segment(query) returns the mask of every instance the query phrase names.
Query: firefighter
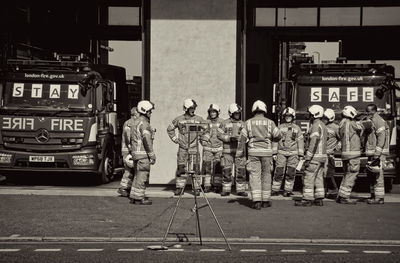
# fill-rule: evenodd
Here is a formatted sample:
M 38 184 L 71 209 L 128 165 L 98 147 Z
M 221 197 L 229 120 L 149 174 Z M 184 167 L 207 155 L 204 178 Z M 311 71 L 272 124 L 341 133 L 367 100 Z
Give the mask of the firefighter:
M 335 118 L 335 112 L 331 109 L 326 109 L 323 116 L 322 120 L 326 126 L 327 130 L 327 145 L 326 149 L 327 153 L 327 161 L 325 167 L 325 176 L 324 180 L 326 192 L 326 197 L 332 199 L 336 199 L 338 192 L 338 188 L 334 177 L 335 171 L 335 163 L 334 154 L 335 150 L 339 150 L 341 147 L 339 131 L 339 125 L 334 122 Z
M 300 127 L 294 123 L 293 123 L 296 115 L 295 110 L 289 107 L 284 109 L 282 114 L 284 123 L 278 126 L 282 136 L 281 140 L 278 143 L 278 151 L 275 157 L 276 165 L 272 187 L 272 195 L 278 195 L 280 190 L 283 179 L 286 173 L 283 197 L 290 197 L 292 194 L 296 172 L 296 168 L 299 162 L 299 158 L 304 158 L 304 139 Z
M 208 117 L 206 121 L 207 127 L 207 132 L 201 137 L 201 141 L 203 148 L 203 165 L 202 165 L 204 177 L 204 192 L 207 193 L 211 191 L 211 188 L 213 188 L 215 192 L 220 193 L 222 188 L 221 165 L 221 159 L 223 147 L 222 146 L 222 142 L 217 136 L 217 131 L 224 119 L 219 118 L 220 112 L 220 107 L 216 104 L 210 104 L 208 111 Z
M 126 121 L 123 125 L 123 131 L 121 141 L 121 152 L 123 160 L 124 166 L 124 173 L 121 179 L 120 186 L 117 192 L 123 197 L 129 197 L 129 195 L 134 175 L 133 165 L 133 161 L 131 153 L 130 138 L 130 134 L 131 132 L 130 127 L 133 123 L 135 119 L 139 118 L 139 114 L 136 107 L 132 107 L 130 112 L 131 118 Z
M 152 201 L 145 197 L 146 184 L 150 173 L 150 165 L 154 165 L 156 161 L 156 157 L 153 149 L 154 131 L 150 125 L 150 119 L 152 112 L 154 109 L 154 104 L 147 100 L 143 100 L 138 103 L 137 108 L 139 115 L 139 117 L 133 121 L 132 125 L 129 125 L 131 131 L 130 134 L 130 141 L 132 158 L 134 162 L 135 176 L 132 185 L 130 195 L 131 202 L 129 203 L 143 205 L 151 205 Z
M 188 135 L 189 131 L 186 130 L 186 124 L 200 124 L 205 122 L 203 118 L 194 114 L 197 106 L 196 102 L 192 99 L 186 99 L 183 104 L 183 108 L 184 114 L 176 117 L 168 127 L 167 132 L 171 140 L 175 143 L 179 145 L 177 156 L 176 186 L 174 193 L 176 196 L 181 194 L 184 187 L 185 187 L 187 178 L 183 176 L 186 172 L 187 165 L 189 156 L 189 152 L 193 152 L 197 150 L 198 145 L 196 145 L 197 137 L 196 139 L 197 134 L 194 132 L 190 132 L 190 142 L 188 142 Z M 199 171 L 199 162 L 200 158 L 197 152 L 196 158 L 194 158 L 192 163 L 195 171 Z M 195 181 L 194 189 L 197 189 L 194 194 L 199 195 L 200 181 Z M 178 129 L 178 135 L 176 134 L 175 129 Z
M 353 119 L 357 116 L 357 112 L 355 108 L 351 106 L 345 106 L 342 112 L 342 116 L 343 118 L 339 125 L 339 132 L 341 140 L 341 155 L 343 163 L 344 175 L 339 189 L 339 193 L 337 198 L 337 202 L 343 204 L 356 204 L 356 201 L 350 199 L 351 192 L 360 169 L 360 160 L 361 152 L 360 135 L 363 129 L 361 125 Z
M 321 119 L 323 117 L 324 109 L 318 105 L 312 105 L 308 110 L 310 116 L 311 126 L 309 130 L 308 143 L 308 147 L 305 156 L 305 161 L 303 165 L 305 169 L 303 180 L 303 196 L 301 201 L 296 201 L 294 206 L 309 206 L 313 205 L 319 206 L 323 206 L 324 191 L 323 176 L 323 168 L 327 158 L 326 151 L 327 130 Z
M 384 197 L 385 191 L 384 186 L 384 182 L 383 165 L 386 159 L 386 156 L 389 155 L 389 128 L 387 123 L 377 112 L 377 106 L 374 104 L 368 104 L 366 110 L 367 114 L 372 122 L 372 132 L 368 136 L 366 147 L 366 155 L 368 156 L 369 164 L 367 167 L 367 173 L 370 180 L 371 188 L 371 198 L 367 200 L 367 204 L 384 204 Z
M 270 207 L 271 205 L 270 197 L 271 193 L 271 173 L 273 165 L 272 156 L 273 152 L 272 143 L 281 139 L 281 133 L 273 121 L 265 117 L 267 110 L 266 104 L 258 99 L 253 105 L 252 108 L 253 117 L 245 122 L 244 126 L 241 132 L 236 155 L 237 158 L 243 158 L 246 144 L 247 143 L 248 156 L 247 169 L 250 174 L 250 185 L 253 204 L 254 209 L 259 210 L 263 207 Z
M 246 189 L 246 176 L 245 163 L 246 161 L 244 157 L 236 158 L 236 150 L 238 145 L 238 141 L 240 133 L 243 128 L 244 123 L 241 119 L 242 108 L 235 103 L 234 103 L 229 106 L 228 113 L 230 118 L 222 122 L 221 126 L 218 130 L 218 137 L 223 143 L 223 154 L 221 159 L 221 163 L 223 170 L 223 174 L 222 189 L 221 196 L 229 196 L 231 192 L 232 184 L 232 176 L 233 164 L 235 168 L 235 179 L 236 193 L 237 195 L 247 197 Z

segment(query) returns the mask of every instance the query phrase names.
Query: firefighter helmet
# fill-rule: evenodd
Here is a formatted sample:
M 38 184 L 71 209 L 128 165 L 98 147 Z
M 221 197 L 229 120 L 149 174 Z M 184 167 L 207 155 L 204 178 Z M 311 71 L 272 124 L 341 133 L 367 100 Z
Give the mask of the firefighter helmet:
M 128 154 L 124 159 L 124 163 L 130 168 L 134 168 L 134 164 L 132 155 L 130 154 Z
M 287 115 L 291 115 L 294 119 L 296 117 L 296 113 L 294 109 L 290 107 L 288 107 L 284 109 L 282 114 L 283 116 Z
M 151 102 L 147 100 L 143 100 L 139 102 L 137 106 L 137 111 L 142 114 L 146 114 L 154 109 L 154 104 Z
M 324 115 L 328 120 L 329 122 L 333 122 L 335 119 L 335 114 L 334 110 L 328 108 L 328 109 L 325 110 Z
M 318 105 L 313 105 L 308 108 L 308 112 L 312 115 L 313 118 L 321 118 L 323 116 L 324 110 L 322 106 Z
M 366 169 L 371 172 L 374 173 L 380 173 L 381 168 L 380 163 L 380 158 L 376 159 L 372 161 L 369 161 L 366 166 Z
M 254 102 L 252 108 L 252 112 L 254 113 L 256 111 L 261 111 L 265 113 L 267 113 L 267 108 L 266 104 L 262 101 L 260 100 L 258 100 Z
M 197 105 L 197 103 L 192 99 L 185 99 L 184 102 L 183 106 L 183 110 L 186 112 L 189 108 L 193 108 L 196 109 Z
M 218 114 L 219 116 L 220 112 L 220 109 L 218 105 L 216 104 L 210 104 L 209 108 L 208 109 L 208 113 L 210 113 L 212 111 L 216 111 Z
M 349 104 L 347 107 L 346 105 L 342 111 L 343 116 L 347 117 L 352 119 L 356 117 L 357 113 L 357 111 L 353 106 L 349 106 Z
M 240 112 L 242 112 L 242 108 L 237 104 L 236 103 L 232 103 L 232 105 L 231 103 L 228 109 L 228 113 L 230 117 L 231 116 L 236 112 L 242 113 Z

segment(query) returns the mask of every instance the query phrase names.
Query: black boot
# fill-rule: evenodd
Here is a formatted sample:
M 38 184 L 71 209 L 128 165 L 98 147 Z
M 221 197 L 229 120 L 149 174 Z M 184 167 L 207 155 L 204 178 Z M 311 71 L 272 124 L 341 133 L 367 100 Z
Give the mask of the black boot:
M 301 199 L 303 200 L 296 200 L 295 202 L 295 206 L 299 206 L 308 207 L 312 206 L 313 202 L 309 200 Z
M 130 194 L 128 190 L 127 189 L 119 188 L 117 191 L 118 194 L 122 197 L 129 197 Z
M 263 201 L 262 203 L 262 207 L 265 208 L 271 207 L 272 205 L 271 201 Z
M 249 195 L 245 192 L 238 192 L 237 195 L 239 196 L 246 197 Z
M 317 206 L 323 206 L 323 199 L 321 198 L 316 199 L 314 201 L 314 205 Z
M 179 196 L 181 194 L 182 190 L 182 188 L 176 188 L 175 192 L 174 190 L 174 195 L 177 196 Z M 184 193 L 183 191 L 182 196 Z
M 384 204 L 384 198 L 375 199 L 375 198 L 373 199 L 368 199 L 367 202 L 369 204 Z
M 289 197 L 293 195 L 294 194 L 290 191 L 284 191 L 283 196 L 285 197 Z
M 222 191 L 221 196 L 228 196 L 231 194 L 228 192 L 223 192 Z
M 131 204 L 140 205 L 152 205 L 152 201 L 146 198 L 143 198 L 145 199 L 139 200 L 131 199 L 130 202 Z
M 271 194 L 271 196 L 278 196 L 279 195 L 279 191 L 272 191 Z
M 336 201 L 337 203 L 344 204 L 356 205 L 357 203 L 357 201 L 356 200 L 352 200 L 349 198 L 345 198 L 338 196 L 337 200 Z
M 209 186 L 204 186 L 204 193 L 207 193 L 211 192 L 211 187 Z
M 262 202 L 260 201 L 255 201 L 257 202 L 253 202 L 253 208 L 257 210 L 261 210 L 262 204 Z

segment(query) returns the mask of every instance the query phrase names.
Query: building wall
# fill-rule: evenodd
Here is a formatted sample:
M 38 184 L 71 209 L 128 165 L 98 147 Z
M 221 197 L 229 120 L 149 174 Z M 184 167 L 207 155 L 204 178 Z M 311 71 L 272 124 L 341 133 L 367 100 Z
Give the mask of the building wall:
M 235 102 L 236 56 L 236 23 L 236 12 L 237 4 L 236 0 L 151 0 L 150 81 L 150 99 L 155 103 L 156 107 L 151 120 L 152 126 L 157 129 L 154 146 L 157 157 L 157 164 L 151 168 L 150 184 L 159 184 L 174 183 L 176 164 L 177 145 L 171 142 L 166 132 L 167 127 L 175 117 L 182 114 L 182 106 L 184 98 L 192 98 L 197 102 L 198 106 L 196 113 L 204 118 L 207 116 L 207 109 L 211 103 L 217 103 L 221 108 L 223 118 L 228 118 L 227 109 L 229 104 Z

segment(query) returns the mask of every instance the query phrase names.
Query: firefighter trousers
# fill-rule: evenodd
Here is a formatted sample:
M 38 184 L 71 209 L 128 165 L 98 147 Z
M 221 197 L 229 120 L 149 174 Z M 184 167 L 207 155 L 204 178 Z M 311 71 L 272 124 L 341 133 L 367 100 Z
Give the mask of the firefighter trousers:
M 233 178 L 232 174 L 233 170 L 233 165 L 235 169 L 235 184 L 237 193 L 241 192 L 245 192 L 246 185 L 246 181 L 245 158 L 236 158 L 234 153 L 224 153 L 221 159 L 221 163 L 223 176 L 222 181 L 222 192 L 229 193 L 231 192 Z
M 385 156 L 381 155 L 380 159 L 381 161 L 380 165 L 381 169 L 379 173 L 372 173 L 368 171 L 367 172 L 368 180 L 370 184 L 370 191 L 372 196 L 375 196 L 376 199 L 384 198 L 385 193 L 384 180 L 384 173 L 382 168 L 386 158 Z
M 334 177 L 335 171 L 335 163 L 334 156 L 332 155 L 328 155 L 327 160 L 327 161 L 325 164 L 325 175 L 324 179 L 326 192 L 329 194 L 337 194 L 338 192 L 338 187 Z
M 135 176 L 133 180 L 130 194 L 130 198 L 137 200 L 141 200 L 145 198 L 146 182 L 148 181 L 148 177 L 150 172 L 150 160 L 146 158 L 146 159 L 135 160 L 134 163 Z
M 122 177 L 121 180 L 120 184 L 120 188 L 128 191 L 131 189 L 132 183 L 134 176 L 134 168 L 130 168 L 126 165 L 124 163 L 124 172 Z
M 360 157 L 356 157 L 348 160 L 343 160 L 344 175 L 341 182 L 339 190 L 339 196 L 346 199 L 350 198 L 351 192 L 360 169 Z
M 222 186 L 221 161 L 222 152 L 221 151 L 215 152 L 208 151 L 204 151 L 203 154 L 203 174 L 205 175 L 204 180 L 204 186 L 207 187 L 215 186 L 219 187 Z
M 273 178 L 272 191 L 276 191 L 276 192 L 280 191 L 283 180 L 285 176 L 285 181 L 284 190 L 288 192 L 292 192 L 294 184 L 296 172 L 296 166 L 298 165 L 299 159 L 298 155 L 285 156 L 285 155 L 278 153 L 277 155 L 276 162 L 276 166 L 274 176 Z M 286 172 L 286 177 L 285 175 Z
M 199 165 L 200 161 L 200 157 L 195 148 L 188 150 L 179 147 L 177 155 L 177 160 L 176 183 L 176 188 L 182 188 L 186 186 L 187 180 L 186 171 L 188 170 L 195 171 L 198 175 L 200 172 L 200 167 Z M 194 179 L 194 187 L 195 189 L 199 189 L 201 183 L 201 179 Z
M 249 178 L 251 194 L 253 202 L 260 201 L 269 201 L 271 194 L 271 183 L 272 161 L 272 157 L 258 156 L 249 156 L 247 163 L 247 170 L 249 173 L 250 180 Z
M 311 161 L 308 167 L 307 166 L 304 173 L 303 182 L 303 199 L 306 200 L 313 201 L 311 200 L 317 199 L 324 198 L 325 193 L 324 192 L 323 175 L 324 169 L 324 162 L 312 161 Z

